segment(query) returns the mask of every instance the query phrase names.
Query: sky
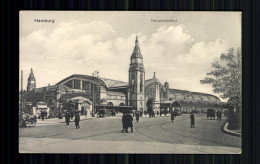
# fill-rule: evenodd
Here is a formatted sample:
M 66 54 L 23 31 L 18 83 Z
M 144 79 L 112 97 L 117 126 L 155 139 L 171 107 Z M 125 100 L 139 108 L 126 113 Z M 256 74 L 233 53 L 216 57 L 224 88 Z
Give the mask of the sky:
M 229 48 L 237 48 L 241 47 L 241 12 L 180 12 L 120 11 L 20 11 L 20 29 L 19 27 L 20 43 L 19 47 L 20 73 L 23 69 L 23 89 L 26 89 L 28 76 L 32 67 L 36 80 L 36 87 L 42 87 L 52 85 L 73 74 L 80 74 L 91 75 L 95 71 L 99 71 L 99 76 L 105 78 L 128 82 L 128 71 L 130 62 L 130 58 L 134 48 L 136 35 L 138 36 L 141 52 L 143 56 L 146 78 L 149 79 L 153 77 L 154 72 L 162 84 L 167 81 L 171 88 L 207 93 L 215 95 L 220 98 L 218 94 L 214 93 L 211 85 L 200 84 L 200 81 L 206 77 L 206 73 L 212 70 L 211 64 L 220 58 L 221 53 L 226 53 Z M 41 19 L 52 20 L 55 22 L 36 22 L 35 19 Z M 172 21 L 166 22 L 151 21 L 152 20 L 170 20 Z M 227 101 L 222 98 L 221 101 Z

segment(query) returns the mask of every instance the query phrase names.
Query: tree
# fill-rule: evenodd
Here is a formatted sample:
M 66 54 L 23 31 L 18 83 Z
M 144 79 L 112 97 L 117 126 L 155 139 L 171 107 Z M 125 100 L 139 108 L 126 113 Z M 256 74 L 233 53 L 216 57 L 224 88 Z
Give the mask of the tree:
M 220 94 L 220 97 L 225 99 L 228 98 L 228 105 L 233 107 L 237 109 L 237 111 L 241 111 L 242 103 L 241 105 L 242 96 L 241 91 L 242 87 L 241 85 L 242 81 L 242 77 L 241 50 L 240 48 L 235 52 L 233 48 L 229 48 L 226 54 L 221 54 L 220 59 L 212 64 L 213 71 L 207 73 L 207 77 L 199 82 L 203 84 L 212 84 L 213 90 L 216 93 Z

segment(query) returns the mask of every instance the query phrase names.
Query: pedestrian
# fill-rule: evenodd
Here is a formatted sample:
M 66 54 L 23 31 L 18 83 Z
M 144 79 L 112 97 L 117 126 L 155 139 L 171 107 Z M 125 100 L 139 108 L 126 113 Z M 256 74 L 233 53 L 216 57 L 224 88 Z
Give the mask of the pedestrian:
M 68 111 L 67 110 L 65 115 L 66 125 L 69 125 L 70 119 L 70 115 Z
M 44 113 L 46 120 L 47 118 L 47 111 L 45 109 Z
M 133 133 L 133 122 L 132 124 L 133 119 L 132 115 L 131 115 L 128 113 L 127 112 L 126 119 L 126 124 L 127 132 L 129 127 L 131 128 L 131 133 Z
M 58 118 L 61 119 L 61 113 L 59 112 L 57 112 Z
M 74 110 L 71 110 L 70 117 L 71 117 L 71 121 L 74 117 Z
M 190 116 L 191 122 L 191 128 L 194 127 L 195 123 L 195 118 L 193 113 L 192 112 Z
M 42 121 L 44 121 L 44 117 L 45 113 L 44 110 L 41 110 L 41 115 Z
M 122 118 L 122 122 L 123 130 L 121 132 L 123 133 L 124 132 L 128 133 L 127 129 L 128 129 L 126 126 L 126 114 L 124 111 Z
M 174 116 L 176 119 L 177 114 L 177 110 L 178 111 L 175 107 L 174 112 Z
M 139 121 L 139 111 L 137 111 L 135 117 L 136 115 L 136 120 L 138 124 Z
M 75 113 L 75 120 L 74 118 L 76 129 L 80 128 L 79 124 L 80 118 L 79 112 L 76 110 Z
M 217 120 L 219 124 L 221 121 L 222 113 L 219 111 L 218 110 L 216 114 L 217 116 Z
M 221 124 L 222 113 L 220 111 L 219 116 L 219 121 Z
M 171 121 L 173 122 L 175 115 L 174 117 L 174 112 L 172 110 L 171 115 Z

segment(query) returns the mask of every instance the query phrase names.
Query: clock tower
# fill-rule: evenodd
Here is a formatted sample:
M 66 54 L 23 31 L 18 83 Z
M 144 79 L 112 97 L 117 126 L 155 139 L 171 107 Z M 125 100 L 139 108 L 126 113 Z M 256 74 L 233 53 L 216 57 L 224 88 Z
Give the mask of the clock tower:
M 31 71 L 28 79 L 27 90 L 28 91 L 32 91 L 36 89 L 36 80 L 34 76 L 32 68 L 31 67 Z
M 138 38 L 136 35 L 135 46 L 133 52 L 131 56 L 130 62 L 129 73 L 129 86 L 130 86 L 129 90 L 130 96 L 129 94 L 130 100 L 129 105 L 134 107 L 134 110 L 141 111 L 143 112 L 144 106 L 145 108 L 144 99 L 144 88 L 145 76 L 145 72 L 143 62 L 143 58 L 140 49 L 138 39 Z

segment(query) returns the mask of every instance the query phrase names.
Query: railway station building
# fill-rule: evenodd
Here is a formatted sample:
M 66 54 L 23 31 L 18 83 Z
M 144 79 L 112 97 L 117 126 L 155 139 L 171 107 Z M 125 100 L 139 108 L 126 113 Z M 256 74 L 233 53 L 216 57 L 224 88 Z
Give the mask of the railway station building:
M 153 77 L 145 77 L 145 68 L 143 64 L 143 58 L 137 37 L 136 37 L 134 49 L 131 56 L 128 74 L 128 81 L 123 81 L 99 77 L 98 75 L 90 75 L 74 74 L 59 81 L 57 84 L 39 88 L 36 87 L 36 80 L 32 68 L 28 79 L 27 86 L 27 90 L 21 91 L 19 96 L 21 104 L 31 103 L 33 105 L 40 101 L 46 102 L 52 111 L 62 108 L 62 102 L 72 99 L 78 102 L 78 109 L 82 111 L 95 111 L 97 105 L 106 104 L 112 106 L 132 106 L 134 110 L 141 111 L 147 111 L 147 102 L 153 102 L 152 107 L 155 112 L 163 108 L 168 110 L 173 107 L 178 108 L 184 112 L 187 112 L 196 109 L 202 111 L 208 108 L 222 109 L 226 103 L 222 103 L 219 98 L 211 94 L 174 89 L 170 87 L 168 82 L 161 82 L 156 76 L 155 71 Z

